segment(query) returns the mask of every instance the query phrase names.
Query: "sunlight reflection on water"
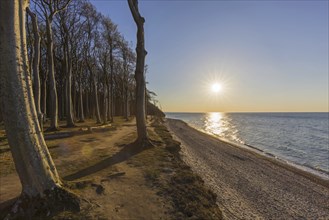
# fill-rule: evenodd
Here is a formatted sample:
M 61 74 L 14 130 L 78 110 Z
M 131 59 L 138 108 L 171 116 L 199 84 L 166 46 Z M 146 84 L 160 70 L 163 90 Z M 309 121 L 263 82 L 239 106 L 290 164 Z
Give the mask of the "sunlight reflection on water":
M 222 113 L 216 112 L 210 112 L 212 113 L 208 113 L 205 119 L 205 129 L 206 131 L 214 134 L 219 135 L 223 133 L 223 129 L 225 129 L 224 125 L 223 127 L 222 117 L 223 119 Z
M 204 120 L 205 129 L 204 130 L 208 133 L 210 133 L 223 138 L 228 138 L 235 141 L 239 143 L 244 143 L 243 141 L 238 138 L 238 131 L 235 126 L 231 123 L 231 118 L 226 115 L 223 115 L 226 113 L 216 112 L 209 112 L 211 113 L 206 113 Z
M 216 136 L 220 138 L 255 147 L 272 154 L 282 159 L 329 174 L 329 119 L 329 112 L 321 113 L 227 113 L 213 112 L 211 113 L 166 113 L 168 118 L 174 118 L 183 120 L 192 126 L 205 132 Z

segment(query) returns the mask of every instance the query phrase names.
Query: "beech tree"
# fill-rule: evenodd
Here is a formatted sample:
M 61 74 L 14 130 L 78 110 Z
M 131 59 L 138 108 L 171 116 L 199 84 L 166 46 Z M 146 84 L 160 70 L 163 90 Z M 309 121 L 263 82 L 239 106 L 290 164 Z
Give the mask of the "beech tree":
M 122 57 L 121 67 L 122 65 L 121 72 L 122 92 L 121 92 L 123 108 L 123 115 L 126 120 L 128 120 L 130 115 L 130 107 L 129 105 L 130 101 L 130 97 L 131 79 L 130 74 L 132 71 L 131 69 L 133 68 L 135 56 L 133 52 L 131 50 L 127 42 L 122 38 L 118 43 Z
M 38 117 L 39 122 L 41 129 L 42 131 L 43 129 L 43 115 L 41 111 L 41 98 L 40 77 L 39 69 L 40 63 L 40 55 L 41 51 L 40 47 L 41 39 L 39 32 L 38 21 L 37 16 L 35 13 L 31 12 L 29 8 L 25 9 L 31 18 L 33 27 L 34 42 L 33 51 L 33 69 L 32 67 L 33 73 L 33 88 L 34 100 Z
M 136 63 L 136 53 L 120 33 L 117 27 L 109 17 L 101 15 L 88 0 L 32 0 L 31 9 L 39 22 L 39 35 L 41 40 L 39 73 L 41 84 L 41 110 L 44 116 L 50 118 L 50 130 L 58 127 L 58 119 L 54 119 L 57 114 L 60 120 L 66 120 L 67 126 L 74 126 L 76 122 L 83 122 L 85 118 L 93 118 L 98 123 L 113 122 L 115 116 L 122 116 L 127 119 L 136 113 L 136 85 L 133 74 Z M 29 19 L 27 27 L 31 30 L 28 33 L 28 51 L 31 64 L 36 62 L 34 51 L 35 45 L 38 40 L 34 30 L 33 19 Z M 34 86 L 34 93 L 38 95 L 38 89 Z M 145 94 L 144 89 L 139 86 L 139 91 Z M 147 106 L 145 98 L 141 101 Z M 141 79 L 145 81 L 145 67 L 144 75 Z M 53 52 L 49 55 L 50 47 Z M 53 96 L 57 101 L 53 103 Z M 37 95 L 35 95 L 37 108 Z M 38 79 L 32 75 L 34 80 Z M 147 112 L 145 108 L 143 115 Z M 139 125 L 141 120 L 137 119 Z M 52 41 L 52 46 L 48 43 Z M 52 65 L 48 64 L 52 61 Z M 54 92 L 56 89 L 56 97 Z
M 144 75 L 145 57 L 147 55 L 147 51 L 145 50 L 144 39 L 144 27 L 145 19 L 140 15 L 138 5 L 138 0 L 128 0 L 129 7 L 132 15 L 137 27 L 137 41 L 136 52 L 137 56 L 136 63 L 135 75 L 136 85 L 136 116 L 137 132 L 138 136 L 136 141 L 144 146 L 150 144 L 147 133 L 146 126 L 145 100 L 146 86 L 145 77 Z
M 53 0 L 49 1 L 45 0 L 34 0 L 34 2 L 39 8 L 43 13 L 44 18 L 46 22 L 46 26 L 47 48 L 48 74 L 49 85 L 50 89 L 50 94 L 51 110 L 50 108 L 51 116 L 50 126 L 49 130 L 58 130 L 58 101 L 56 84 L 55 73 L 54 61 L 53 50 L 53 38 L 52 25 L 55 15 L 59 12 L 66 9 L 71 0 Z
M 108 60 L 110 68 L 109 71 L 110 72 L 108 77 L 107 78 L 107 89 L 109 102 L 108 103 L 109 107 L 108 108 L 108 120 L 113 123 L 114 117 L 114 74 L 115 76 L 114 69 L 114 61 L 115 51 L 117 48 L 120 37 L 117 27 L 117 25 L 113 24 L 113 23 L 110 18 L 106 17 L 102 17 L 103 34 L 102 35 L 104 42 L 104 44 L 106 44 L 108 48 L 109 60 Z
M 64 188 L 58 174 L 43 137 L 38 121 L 37 111 L 35 107 L 27 55 L 25 25 L 25 13 L 28 6 L 28 0 L 6 0 L 0 2 L 0 71 L 1 107 L 7 136 L 15 164 L 16 169 L 22 185 L 22 191 L 20 197 L 15 203 L 7 217 L 26 218 L 31 218 L 36 212 L 52 214 L 54 209 L 61 210 L 68 209 L 79 210 L 79 203 L 77 197 Z
M 63 56 L 62 63 L 65 74 L 65 96 L 65 112 L 67 127 L 75 127 L 74 118 L 73 108 L 72 95 L 72 76 L 73 68 L 72 37 L 74 33 L 73 28 L 75 26 L 76 18 L 72 12 L 72 17 L 66 10 L 60 13 L 59 19 L 59 23 L 61 31 L 62 45 L 63 50 L 62 51 Z

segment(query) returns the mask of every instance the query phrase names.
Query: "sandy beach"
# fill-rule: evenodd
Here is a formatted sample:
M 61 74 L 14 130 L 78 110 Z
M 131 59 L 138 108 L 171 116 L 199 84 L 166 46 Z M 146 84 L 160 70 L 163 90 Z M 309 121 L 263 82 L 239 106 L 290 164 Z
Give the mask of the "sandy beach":
M 251 150 L 241 148 L 222 141 L 216 138 L 201 132 L 189 126 L 183 121 L 171 119 L 167 119 L 167 126 L 177 140 L 182 143 L 182 151 L 183 157 L 189 166 L 203 178 L 205 182 L 217 195 L 218 204 L 223 213 L 225 219 L 329 219 L 329 181 L 303 171 L 275 159 L 264 156 Z

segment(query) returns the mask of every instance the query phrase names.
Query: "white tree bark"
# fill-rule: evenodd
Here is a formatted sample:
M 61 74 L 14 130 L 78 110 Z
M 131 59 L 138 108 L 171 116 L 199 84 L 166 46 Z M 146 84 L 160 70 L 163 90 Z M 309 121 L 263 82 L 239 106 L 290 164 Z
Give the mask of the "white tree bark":
M 40 107 L 41 99 L 40 76 L 39 74 L 40 56 L 40 44 L 41 40 L 39 32 L 38 23 L 37 17 L 35 13 L 31 12 L 28 7 L 26 10 L 29 15 L 30 15 L 32 22 L 33 26 L 34 42 L 34 46 L 33 69 L 32 67 L 33 73 L 33 85 L 34 91 L 33 91 L 36 109 L 38 116 L 39 123 L 42 131 L 43 129 L 43 115 L 41 111 L 41 105 Z
M 1 59 L 0 64 L 1 80 L 1 101 L 6 131 L 11 148 L 16 168 L 22 182 L 23 192 L 29 195 L 35 195 L 60 184 L 60 180 L 53 162 L 51 158 L 39 126 L 34 101 L 27 59 L 25 29 L 25 10 L 28 0 L 23 0 L 7 1 L 1 1 L 0 7 L 0 40 L 1 44 L 0 51 Z
M 29 71 L 26 45 L 25 20 L 25 10 L 28 5 L 28 0 L 0 0 L 0 82 L 1 105 L 6 132 L 17 172 L 19 176 L 22 186 L 22 193 L 21 197 L 30 200 L 34 198 L 44 198 L 53 192 L 66 191 L 62 188 L 60 179 L 43 137 L 38 121 L 34 100 Z M 15 205 L 17 206 L 23 202 L 18 202 Z M 30 206 L 29 203 L 24 205 Z
M 67 127 L 75 127 L 74 118 L 72 98 L 72 62 L 70 52 L 69 39 L 69 31 L 65 23 L 63 21 L 63 27 L 65 36 L 64 37 L 64 47 L 63 51 L 64 55 L 64 59 L 66 75 L 66 117 Z
M 52 18 L 46 18 L 46 25 L 47 47 L 47 51 L 48 71 L 48 75 L 50 94 L 50 100 L 51 104 L 50 113 L 50 126 L 49 130 L 58 130 L 58 101 L 56 84 L 55 75 L 54 63 L 53 50 L 53 43 L 52 22 Z

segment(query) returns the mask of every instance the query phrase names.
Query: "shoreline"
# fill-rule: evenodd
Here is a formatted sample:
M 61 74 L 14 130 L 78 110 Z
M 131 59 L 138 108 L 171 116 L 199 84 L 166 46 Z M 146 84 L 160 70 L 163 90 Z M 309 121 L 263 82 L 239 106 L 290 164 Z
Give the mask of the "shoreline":
M 311 180 L 316 182 L 329 188 L 329 173 L 323 170 L 319 170 L 311 167 L 302 165 L 292 161 L 290 161 L 274 154 L 263 150 L 254 146 L 244 143 L 239 143 L 223 138 L 222 138 L 198 128 L 180 119 L 166 118 L 167 119 L 180 121 L 184 123 L 188 126 L 196 130 L 197 131 L 209 136 L 210 137 L 223 142 L 232 146 L 254 153 L 259 156 L 266 158 L 270 160 L 277 165 L 303 176 Z
M 310 219 L 315 219 L 324 218 L 329 215 L 329 181 L 323 179 L 318 176 L 295 167 L 289 164 L 259 152 L 246 146 L 239 146 L 234 143 L 229 143 L 219 139 L 212 135 L 200 131 L 190 126 L 184 121 L 173 119 L 167 119 L 166 123 L 169 129 L 175 138 L 182 143 L 182 154 L 189 166 L 203 178 L 208 187 L 215 191 L 218 197 L 218 204 L 224 215 L 230 219 L 293 219 L 301 216 Z

